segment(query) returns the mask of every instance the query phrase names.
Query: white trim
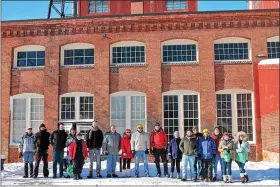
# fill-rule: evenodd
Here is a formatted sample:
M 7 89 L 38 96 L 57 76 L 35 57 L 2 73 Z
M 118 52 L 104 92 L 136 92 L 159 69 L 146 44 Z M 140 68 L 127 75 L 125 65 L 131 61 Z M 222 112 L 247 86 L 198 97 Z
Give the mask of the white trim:
M 95 62 L 94 63 L 94 64 L 86 64 L 76 65 L 78 64 L 72 65 L 64 65 L 64 52 L 65 50 L 78 49 L 89 49 L 93 48 L 94 50 L 94 61 L 95 61 L 95 45 L 87 43 L 70 43 L 72 44 L 67 44 L 63 46 L 61 46 L 60 64 L 62 67 L 77 66 L 94 66 L 95 63 Z
M 95 96 L 93 94 L 86 92 L 68 92 L 70 93 L 66 93 L 59 96 L 62 97 L 69 97 L 84 96 Z
M 164 64 L 173 65 L 171 64 L 177 65 L 181 65 L 198 64 L 199 60 L 199 56 L 198 43 L 197 41 L 188 39 L 170 39 L 172 40 L 168 40 L 161 43 L 161 63 Z M 166 45 L 192 45 L 195 44 L 196 46 L 196 60 L 194 61 L 179 61 L 173 62 L 163 62 L 163 46 Z
M 17 67 L 17 54 L 18 52 L 29 51 L 45 51 L 45 47 L 40 45 L 23 45 L 25 46 L 21 46 L 14 49 L 14 53 L 13 56 L 14 54 L 13 68 L 19 68 L 23 69 L 28 68 L 44 68 L 44 66 L 40 66 L 24 67 Z M 45 57 L 46 59 L 46 55 L 45 53 Z
M 10 113 L 11 111 L 10 120 L 10 136 L 9 145 L 19 145 L 19 143 L 17 143 L 13 142 L 13 100 L 16 99 L 25 99 L 26 109 L 26 116 L 25 120 L 26 124 L 26 129 L 31 123 L 30 117 L 31 113 L 31 99 L 37 98 L 44 99 L 44 95 L 39 94 L 35 93 L 21 93 L 23 94 L 19 94 L 12 96 L 10 96 Z
M 216 91 L 216 94 L 236 94 L 249 93 L 253 93 L 253 91 L 252 90 L 242 89 L 226 89 L 222 90 Z
M 280 38 L 279 36 L 274 36 L 269 38 L 268 37 L 267 42 L 279 42 Z
M 279 58 L 275 58 L 273 59 L 268 59 L 262 60 L 257 64 L 260 65 L 279 65 L 280 64 L 279 60 L 280 62 L 280 59 Z
M 147 61 L 146 54 L 146 44 L 144 42 L 136 41 L 119 41 L 121 42 L 117 42 L 110 45 L 110 66 L 137 66 L 141 65 L 142 66 L 146 64 L 146 59 Z M 115 47 L 128 47 L 130 46 L 144 46 L 145 62 L 143 63 L 144 62 L 139 63 L 135 62 L 136 63 L 125 63 L 113 64 L 113 52 L 112 48 Z
M 146 96 L 146 93 L 142 92 L 134 91 L 118 91 L 120 92 L 116 92 L 109 94 L 112 96 Z
M 180 137 L 185 137 L 184 126 L 184 107 L 183 96 L 186 95 L 197 95 L 198 97 L 198 128 L 201 129 L 201 120 L 200 103 L 200 93 L 196 91 L 190 90 L 170 90 L 172 91 L 167 91 L 162 93 L 162 126 L 164 129 L 164 96 L 174 95 L 178 96 L 178 121 Z

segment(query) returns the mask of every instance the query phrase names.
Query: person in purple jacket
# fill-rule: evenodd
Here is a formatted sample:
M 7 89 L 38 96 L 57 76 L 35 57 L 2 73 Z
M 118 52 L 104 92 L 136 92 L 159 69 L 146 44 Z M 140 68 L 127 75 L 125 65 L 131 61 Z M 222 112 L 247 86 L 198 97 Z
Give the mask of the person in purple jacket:
M 174 134 L 174 138 L 169 142 L 168 149 L 168 155 L 171 161 L 171 173 L 170 178 L 174 178 L 174 172 L 175 166 L 176 164 L 177 178 L 180 179 L 180 164 L 182 157 L 182 153 L 180 149 L 179 150 L 179 145 L 181 141 L 181 139 L 178 131 L 175 131 Z
M 205 182 L 210 182 L 212 181 L 213 173 L 213 160 L 215 159 L 216 155 L 216 144 L 214 140 L 209 136 L 209 132 L 208 129 L 204 129 L 203 132 L 203 137 L 199 139 L 199 143 L 198 156 L 202 161 L 203 178 Z

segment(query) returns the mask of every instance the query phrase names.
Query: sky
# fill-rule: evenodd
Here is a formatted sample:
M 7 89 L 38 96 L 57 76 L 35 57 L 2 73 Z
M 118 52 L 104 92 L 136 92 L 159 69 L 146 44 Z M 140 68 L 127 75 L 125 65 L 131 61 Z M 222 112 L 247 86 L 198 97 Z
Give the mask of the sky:
M 2 0 L 2 4 L 1 19 L 4 20 L 11 20 L 34 19 L 46 19 L 47 17 L 49 1 L 47 0 L 27 1 L 19 0 L 15 1 L 11 0 Z M 209 0 L 198 0 L 198 7 L 199 11 L 206 11 L 229 10 L 242 10 L 247 9 L 248 5 L 247 4 L 247 0 L 215 0 L 217 1 Z M 53 12 L 52 17 L 56 17 L 58 16 L 54 13 Z M 68 6 L 68 11 L 71 11 L 71 7 Z

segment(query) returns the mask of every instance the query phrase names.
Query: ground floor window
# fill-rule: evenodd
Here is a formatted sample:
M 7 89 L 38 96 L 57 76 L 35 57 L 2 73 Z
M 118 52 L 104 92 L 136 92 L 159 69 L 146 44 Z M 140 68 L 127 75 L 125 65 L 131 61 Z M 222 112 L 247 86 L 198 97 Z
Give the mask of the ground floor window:
M 229 92 L 227 93 L 224 91 L 220 91 L 222 92 L 217 93 L 216 97 L 217 105 L 217 125 L 221 127 L 221 131 L 224 132 L 222 133 L 227 132 L 233 135 L 234 135 L 239 131 L 243 131 L 247 133 L 249 140 L 250 141 L 254 141 L 254 131 L 253 126 L 254 128 L 253 111 L 253 94 L 248 92 L 240 91 Z
M 198 93 L 191 91 L 170 91 L 163 94 L 163 123 L 164 129 L 167 134 L 169 140 L 171 140 L 175 131 L 179 131 L 182 138 L 185 134 L 188 128 L 192 128 L 195 126 L 199 126 L 199 98 Z
M 111 124 L 116 126 L 118 132 L 122 134 L 125 130 L 127 128 L 132 129 L 130 130 L 135 133 L 137 124 L 142 124 L 145 128 L 146 124 L 146 97 L 144 93 L 138 92 L 118 92 L 111 95 L 111 114 L 110 116 Z
M 20 94 L 11 97 L 11 123 L 12 121 L 11 130 L 11 143 L 19 143 L 21 138 L 26 131 L 27 127 L 32 127 L 34 132 L 34 133 L 38 131 L 40 124 L 43 123 L 44 117 L 44 99 L 42 95 L 36 94 Z

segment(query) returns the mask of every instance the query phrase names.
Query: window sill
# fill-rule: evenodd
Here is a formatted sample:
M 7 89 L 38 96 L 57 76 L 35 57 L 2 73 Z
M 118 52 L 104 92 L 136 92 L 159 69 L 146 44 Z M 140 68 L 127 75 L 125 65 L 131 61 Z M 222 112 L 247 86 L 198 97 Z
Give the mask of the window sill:
M 185 62 L 166 62 L 168 63 L 162 62 L 163 65 L 198 65 L 200 64 L 196 61 L 187 61 Z
M 45 68 L 45 66 L 39 66 L 35 67 L 16 67 L 11 70 L 15 71 L 19 70 L 20 71 L 25 70 L 29 71 L 27 70 L 41 70 Z
M 252 64 L 252 61 L 250 60 L 226 60 L 222 61 L 214 61 L 215 64 Z
M 82 68 L 93 68 L 96 66 L 93 64 L 91 65 L 62 65 L 61 68 L 71 69 Z
M 137 67 L 139 66 L 142 67 L 147 65 L 144 63 L 128 63 L 126 64 L 110 64 L 110 67 Z

